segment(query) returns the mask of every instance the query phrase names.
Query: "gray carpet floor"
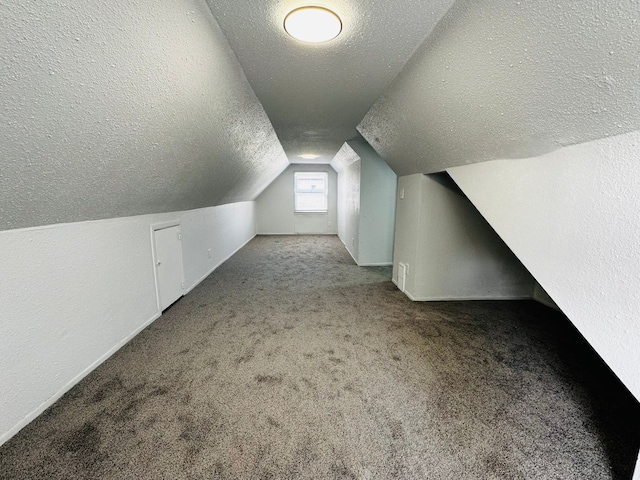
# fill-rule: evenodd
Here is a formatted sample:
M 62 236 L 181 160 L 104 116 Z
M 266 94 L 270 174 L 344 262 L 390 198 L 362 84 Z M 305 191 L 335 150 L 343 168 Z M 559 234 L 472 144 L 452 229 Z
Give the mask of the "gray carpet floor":
M 256 237 L 253 241 L 5 445 L 0 448 L 0 479 L 593 479 L 630 479 L 640 442 L 638 405 L 561 314 L 531 301 L 411 303 L 390 281 L 390 268 L 358 268 L 337 238 L 332 236 Z

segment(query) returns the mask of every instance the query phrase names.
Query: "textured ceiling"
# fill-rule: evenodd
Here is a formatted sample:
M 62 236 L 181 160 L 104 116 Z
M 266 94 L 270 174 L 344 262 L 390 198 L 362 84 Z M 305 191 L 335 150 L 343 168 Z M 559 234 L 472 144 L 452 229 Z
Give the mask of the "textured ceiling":
M 296 163 L 306 162 L 298 156 L 307 152 L 320 155 L 316 162 L 328 163 L 346 140 L 357 135 L 355 127 L 452 4 L 454 0 L 436 0 L 428 2 L 421 0 L 327 0 L 311 3 L 329 8 L 339 14 L 343 22 L 343 31 L 337 39 L 323 44 L 310 45 L 291 39 L 282 28 L 284 16 L 295 8 L 310 3 L 299 0 L 268 0 L 256 2 L 229 0 L 207 0 L 210 8 L 236 55 L 248 80 L 270 119 L 290 161 Z
M 446 0 L 322 0 L 320 4 L 337 12 L 344 22 L 343 33 L 333 41 L 316 46 L 290 39 L 281 26 L 286 13 L 302 4 L 301 0 L 230 1 L 226 0 L 122 0 L 116 7 L 108 2 L 9 2 L 0 9 L 0 92 L 0 229 L 190 209 L 253 199 L 290 163 L 302 163 L 301 154 L 316 153 L 318 163 L 329 163 L 345 142 L 358 136 L 355 126 L 399 175 L 440 171 L 452 166 L 499 158 L 533 156 L 562 146 L 640 129 L 640 10 L 636 0 L 565 2 L 554 1 Z
M 447 13 L 427 41 L 423 43 L 359 125 L 359 131 L 399 175 L 438 172 L 449 167 L 501 158 L 531 157 L 570 145 L 640 129 L 640 7 L 637 0 L 561 2 L 546 0 L 507 2 L 495 0 L 459 0 Z
M 289 164 L 269 120 L 204 0 L 130 0 L 119 2 L 10 2 L 0 9 L 0 25 L 4 26 L 0 41 L 0 220 L 0 230 L 49 224 L 191 209 L 252 199 Z

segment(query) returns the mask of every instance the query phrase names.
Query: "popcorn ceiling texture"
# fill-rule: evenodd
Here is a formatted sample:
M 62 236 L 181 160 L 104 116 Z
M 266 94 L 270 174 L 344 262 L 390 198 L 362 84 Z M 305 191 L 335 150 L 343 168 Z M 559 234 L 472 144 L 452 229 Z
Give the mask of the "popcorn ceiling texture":
M 289 37 L 283 29 L 283 19 L 288 12 L 301 5 L 300 0 L 260 1 L 208 0 L 208 4 L 237 56 L 249 81 L 269 116 L 291 162 L 300 163 L 298 155 L 311 152 L 321 155 L 315 162 L 329 163 L 345 141 L 357 135 L 356 126 L 371 106 L 452 4 L 454 0 L 430 0 L 427 7 L 423 0 L 369 0 L 363 1 L 341 0 L 323 0 L 321 4 L 339 14 L 343 23 L 343 31 L 334 41 L 315 45 L 304 44 Z
M 2 154 L 0 174 L 0 229 L 190 209 L 252 199 L 289 164 L 265 113 L 204 1 L 132 0 L 124 2 L 10 2 L 0 10 L 3 38 L 0 53 L 0 150 Z
M 635 0 L 566 2 L 546 0 L 522 1 L 458 0 L 359 125 L 358 129 L 399 175 L 438 172 L 448 167 L 501 158 L 516 158 L 534 156 L 565 146 L 640 129 L 640 7 Z

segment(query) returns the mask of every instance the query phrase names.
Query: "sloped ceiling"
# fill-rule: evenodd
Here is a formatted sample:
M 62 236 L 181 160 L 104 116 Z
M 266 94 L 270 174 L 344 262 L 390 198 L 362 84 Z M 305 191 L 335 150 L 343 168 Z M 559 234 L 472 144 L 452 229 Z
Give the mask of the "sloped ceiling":
M 640 129 L 640 9 L 636 0 L 562 2 L 546 0 L 508 2 L 493 0 L 458 0 L 358 126 L 362 134 L 399 175 L 438 172 L 448 167 L 501 158 L 517 158 L 534 156 L 569 145 Z
M 189 209 L 242 200 L 251 200 L 289 164 L 269 120 L 205 2 L 201 0 L 130 0 L 121 2 L 9 2 L 0 8 L 2 35 L 0 54 L 0 230 L 40 225 Z
M 348 143 L 345 143 L 332 160 L 330 164 L 338 173 L 341 173 L 352 164 L 360 160 L 360 157 L 353 149 Z
M 357 135 L 355 127 L 420 44 L 425 39 L 452 4 L 454 0 L 432 0 L 428 2 L 413 0 L 326 0 L 311 3 L 329 8 L 338 14 L 343 22 L 343 31 L 335 40 L 322 44 L 310 45 L 294 40 L 283 30 L 283 19 L 289 11 L 310 3 L 300 0 L 266 0 L 262 1 L 206 0 L 237 56 L 250 83 L 265 109 L 291 162 L 305 163 L 298 155 L 309 153 L 320 155 L 316 162 L 329 163 L 345 141 Z
M 0 9 L 3 32 L 0 53 L 0 229 L 189 209 L 252 199 L 291 162 L 300 163 L 303 152 L 319 154 L 318 162 L 328 164 L 346 140 L 357 137 L 356 127 L 398 174 L 427 173 L 458 165 L 497 158 L 531 156 L 566 145 L 640 129 L 640 10 L 634 0 L 573 2 L 472 0 L 422 2 L 417 0 L 322 0 L 321 4 L 337 12 L 343 18 L 344 31 L 334 42 L 312 46 L 295 41 L 282 30 L 284 14 L 302 4 L 301 0 L 270 0 L 238 3 L 232 0 L 124 0 L 116 5 L 108 2 L 11 2 Z

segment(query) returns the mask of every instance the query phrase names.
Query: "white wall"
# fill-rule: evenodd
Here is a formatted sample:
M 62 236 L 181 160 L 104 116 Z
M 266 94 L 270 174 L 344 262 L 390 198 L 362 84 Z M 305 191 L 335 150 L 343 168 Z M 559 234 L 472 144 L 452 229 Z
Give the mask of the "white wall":
M 449 169 L 451 176 L 561 309 L 635 396 L 640 400 L 640 329 L 638 325 L 638 314 L 640 308 L 640 198 L 638 187 L 640 183 L 640 131 L 624 135 L 573 146 L 540 157 L 517 160 L 500 160 Z
M 395 200 L 397 177 L 384 161 L 363 139 L 346 142 L 331 163 L 338 173 L 338 235 L 358 265 L 392 265 L 395 213 Z
M 256 198 L 256 229 L 258 234 L 337 234 L 337 174 L 331 166 L 324 164 L 309 165 L 305 164 L 292 164 Z M 327 172 L 329 180 L 328 213 L 294 213 L 294 172 Z
M 420 223 L 422 203 L 423 174 L 415 174 L 398 178 L 398 190 L 397 194 L 394 250 L 392 280 L 398 286 L 398 264 L 402 263 L 409 266 L 409 270 L 406 276 L 405 292 L 415 292 L 415 276 L 412 271 L 417 267 L 419 240 L 421 233 L 421 227 Z
M 400 178 L 398 184 L 400 195 L 404 194 L 404 198 L 398 198 L 396 232 L 396 247 L 394 255 L 394 282 L 398 282 L 398 263 L 409 264 L 404 293 L 414 300 L 485 299 L 530 298 L 534 288 L 534 280 L 513 254 L 446 174 L 425 176 L 420 174 Z
M 185 279 L 186 292 L 192 289 L 212 272 L 217 267 L 255 236 L 255 202 L 241 202 L 208 208 L 187 211 L 181 213 L 182 225 Z M 212 249 L 209 257 L 208 249 Z
M 186 290 L 190 289 L 255 235 L 255 211 L 253 201 L 195 210 L 2 231 L 0 237 L 0 352 L 0 444 L 7 440 L 136 334 L 160 315 L 155 288 L 151 225 L 176 220 L 181 221 Z
M 371 146 L 364 141 L 364 140 L 347 142 L 361 159 L 360 215 L 358 265 L 392 265 L 396 202 L 397 176 Z
M 338 175 L 338 217 L 339 223 L 343 224 L 342 232 L 339 231 L 340 238 L 355 261 L 359 264 L 360 258 L 360 246 L 361 242 L 360 231 L 361 207 L 361 161 L 359 158 L 345 167 Z
M 359 239 L 360 221 L 361 197 L 361 159 L 357 154 L 346 142 L 332 160 L 331 165 L 338 173 L 337 215 L 338 219 L 338 236 L 354 260 L 358 264 L 360 237 Z

